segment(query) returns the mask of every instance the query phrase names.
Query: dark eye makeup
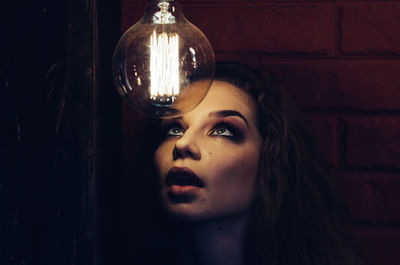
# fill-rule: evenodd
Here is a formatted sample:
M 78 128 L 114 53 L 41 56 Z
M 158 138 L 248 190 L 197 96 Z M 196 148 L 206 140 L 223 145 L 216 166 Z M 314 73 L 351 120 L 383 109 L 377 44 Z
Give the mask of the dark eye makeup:
M 182 126 L 178 121 L 172 121 L 162 125 L 161 130 L 161 139 L 163 139 L 167 137 L 176 136 L 183 136 L 185 130 Z
M 184 132 L 184 130 L 179 124 L 175 124 L 171 126 L 169 126 L 168 130 L 165 131 L 165 135 L 168 136 L 183 136 Z
M 232 124 L 228 122 L 219 122 L 214 125 L 212 129 L 209 133 L 210 136 L 217 136 L 224 137 L 235 142 L 237 142 L 243 139 L 243 136 L 239 129 L 237 128 Z
M 217 121 L 211 128 L 207 134 L 208 135 L 214 137 L 223 137 L 234 142 L 240 142 L 244 136 L 240 129 L 235 126 L 234 122 L 222 121 Z M 162 140 L 169 137 L 180 137 L 184 135 L 186 129 L 183 127 L 179 121 L 171 121 L 163 125 L 161 131 L 161 138 Z

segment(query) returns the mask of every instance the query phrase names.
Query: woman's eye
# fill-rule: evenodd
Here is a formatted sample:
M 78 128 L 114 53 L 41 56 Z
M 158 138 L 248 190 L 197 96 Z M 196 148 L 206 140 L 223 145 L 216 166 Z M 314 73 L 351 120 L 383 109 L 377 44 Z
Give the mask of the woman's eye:
M 172 126 L 168 128 L 165 132 L 165 136 L 183 136 L 184 131 L 182 127 L 178 126 L 174 125 L 176 126 Z
M 210 135 L 213 136 L 221 136 L 230 137 L 234 137 L 234 133 L 230 129 L 225 126 L 219 126 L 215 128 L 214 128 Z

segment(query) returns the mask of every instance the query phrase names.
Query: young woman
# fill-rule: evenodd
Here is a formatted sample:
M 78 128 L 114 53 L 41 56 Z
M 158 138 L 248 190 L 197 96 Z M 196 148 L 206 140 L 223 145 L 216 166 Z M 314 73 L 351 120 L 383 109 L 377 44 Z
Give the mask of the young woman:
M 283 265 L 302 264 L 306 265 L 357 264 L 350 248 L 345 232 L 345 212 L 342 203 L 337 197 L 332 187 L 332 175 L 316 146 L 314 139 L 296 112 L 273 84 L 252 68 L 238 63 L 218 63 L 216 70 L 216 76 L 208 94 L 197 107 L 177 118 L 163 120 L 161 124 L 161 138 L 154 153 L 154 172 L 158 180 L 160 198 L 167 217 L 155 219 L 163 221 L 153 223 L 153 235 L 147 234 L 148 244 L 155 248 L 147 254 L 147 260 L 159 264 L 204 265 L 250 265 L 254 264 Z

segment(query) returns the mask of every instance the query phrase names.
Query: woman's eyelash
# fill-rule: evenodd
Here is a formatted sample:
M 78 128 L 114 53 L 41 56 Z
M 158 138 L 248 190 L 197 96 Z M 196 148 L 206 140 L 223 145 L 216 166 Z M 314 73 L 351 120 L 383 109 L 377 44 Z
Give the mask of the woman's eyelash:
M 217 124 L 212 130 L 210 134 L 212 136 L 220 136 L 231 137 L 235 137 L 235 132 L 231 127 L 230 125 L 222 124 Z
M 231 140 L 236 141 L 240 141 L 241 137 L 242 138 L 240 133 L 239 132 L 235 127 L 230 124 L 226 123 L 218 123 L 212 128 L 208 134 L 209 136 L 224 137 Z M 185 131 L 185 130 L 181 124 L 177 123 L 171 123 L 163 128 L 161 137 L 163 138 L 170 137 L 180 137 L 184 135 Z
M 230 124 L 226 123 L 220 123 L 216 125 L 215 125 L 211 131 L 209 135 L 212 136 L 221 136 L 229 139 L 235 141 L 239 141 L 243 138 L 242 137 L 240 133 L 235 127 Z
M 174 136 L 182 136 L 184 134 L 184 130 L 181 125 L 180 125 L 176 123 L 173 123 L 165 127 L 162 131 L 162 135 L 163 137 Z

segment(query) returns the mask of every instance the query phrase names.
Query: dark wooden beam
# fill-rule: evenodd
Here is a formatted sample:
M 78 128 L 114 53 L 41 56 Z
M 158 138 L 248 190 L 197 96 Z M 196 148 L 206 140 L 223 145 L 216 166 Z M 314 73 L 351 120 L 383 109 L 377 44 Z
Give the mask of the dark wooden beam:
M 119 34 L 119 1 L 101 0 L 14 1 L 2 1 L 0 26 L 5 45 L 1 49 L 0 80 L 0 206 L 2 210 L 0 216 L 0 264 L 64 265 L 81 264 L 89 265 L 106 264 L 102 256 L 112 256 L 113 250 L 105 253 L 99 251 L 104 250 L 113 227 L 118 226 L 118 218 L 114 221 L 111 217 L 120 206 L 109 208 L 105 207 L 121 202 L 122 195 L 116 194 L 120 181 L 120 100 L 111 82 L 111 53 Z

